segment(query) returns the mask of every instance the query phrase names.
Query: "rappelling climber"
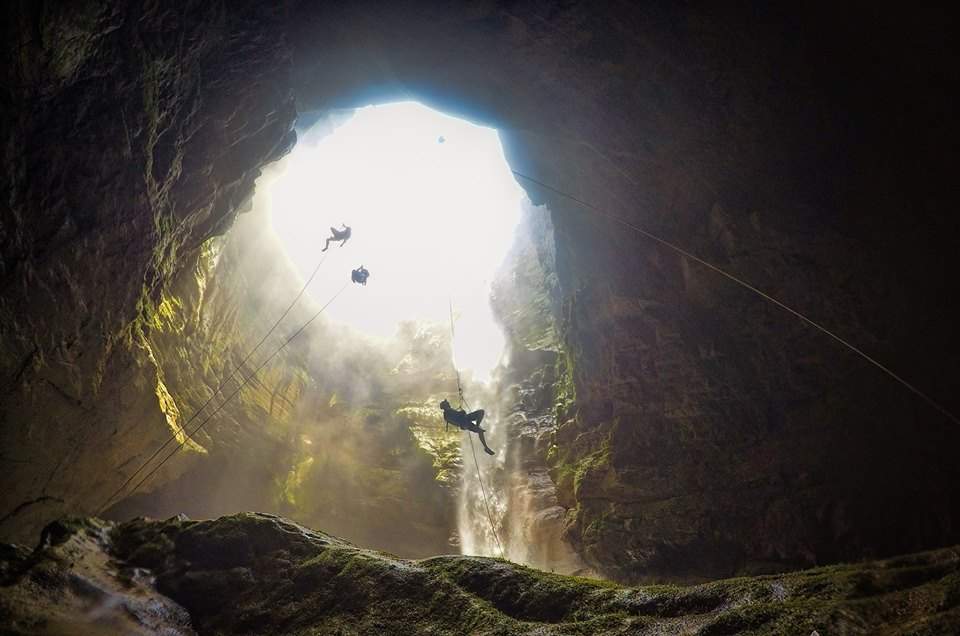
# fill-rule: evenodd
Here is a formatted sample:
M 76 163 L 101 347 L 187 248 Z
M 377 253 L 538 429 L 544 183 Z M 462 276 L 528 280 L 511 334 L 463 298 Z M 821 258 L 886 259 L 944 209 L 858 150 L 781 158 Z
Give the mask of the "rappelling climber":
M 326 243 L 324 248 L 320 251 L 326 252 L 329 247 L 330 242 L 335 241 L 341 241 L 340 246 L 341 248 L 351 236 L 351 227 L 341 224 L 343 230 L 338 230 L 334 227 L 330 227 L 332 236 L 326 239 Z
M 352 282 L 360 284 L 365 286 L 368 278 L 370 274 L 368 270 L 362 265 L 357 269 L 352 270 L 351 274 L 351 278 Z
M 485 440 L 484 435 L 485 430 L 479 426 L 482 421 L 484 416 L 484 410 L 481 409 L 467 414 L 464 409 L 453 409 L 448 400 L 443 400 L 440 404 L 445 422 L 456 426 L 463 430 L 477 433 L 485 452 L 490 455 L 494 455 L 496 453 L 488 447 Z

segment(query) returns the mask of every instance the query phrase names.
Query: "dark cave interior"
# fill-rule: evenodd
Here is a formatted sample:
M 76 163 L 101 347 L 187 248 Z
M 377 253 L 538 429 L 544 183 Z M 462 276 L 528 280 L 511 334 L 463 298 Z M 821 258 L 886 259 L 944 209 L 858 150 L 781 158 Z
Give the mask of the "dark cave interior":
M 156 592 L 172 604 L 167 619 L 183 633 L 294 633 L 299 630 L 468 633 L 526 633 L 534 623 L 550 633 L 783 633 L 792 629 L 947 633 L 960 624 L 956 547 L 960 539 L 960 428 L 909 390 L 788 312 L 675 252 L 526 179 L 517 180 L 531 200 L 491 297 L 511 355 L 491 387 L 470 386 L 491 408 L 509 451 L 489 474 L 510 559 L 556 575 L 478 558 L 395 562 L 339 540 L 417 560 L 459 550 L 456 501 L 473 465 L 454 438 L 424 433 L 443 422 L 429 405 L 451 390 L 450 341 L 442 328 L 402 330 L 388 347 L 350 346 L 344 327 L 322 319 L 314 328 L 313 348 L 340 347 L 332 363 L 308 347 L 285 350 L 192 440 L 183 441 L 183 423 L 202 406 L 299 289 L 252 204 L 260 176 L 295 148 L 298 134 L 342 111 L 406 99 L 496 129 L 510 168 L 661 236 L 797 309 L 881 362 L 953 414 L 960 413 L 960 344 L 952 302 L 960 219 L 955 213 L 958 130 L 951 104 L 958 71 L 953 16 L 937 10 L 767 4 L 720 9 L 673 3 L 477 2 L 312 3 L 184 2 L 172 8 L 134 0 L 88 0 L 72 6 L 14 1 L 1 9 L 3 202 L 0 206 L 0 541 L 41 546 L 33 553 L 5 544 L 0 553 L 0 623 L 19 633 L 69 633 L 70 611 L 91 611 L 79 594 L 56 620 L 18 599 L 38 597 L 36 569 L 69 557 L 111 595 L 103 554 L 157 574 Z M 446 611 L 427 611 L 414 628 L 353 606 L 418 603 L 417 589 L 448 599 L 467 591 L 481 600 L 460 609 L 472 618 L 459 626 Z M 252 601 L 281 578 L 328 610 L 300 624 Z M 101 506 L 171 434 L 186 447 L 136 493 Z M 754 589 L 723 581 L 624 600 L 559 573 L 607 579 L 588 585 L 689 584 L 746 575 Z M 249 515 L 214 521 L 53 521 L 66 517 L 215 517 L 253 510 L 285 516 L 317 532 L 272 517 Z M 197 599 L 215 590 L 236 588 L 239 611 L 220 615 Z M 907 608 L 897 615 L 873 612 L 885 593 Z M 290 313 L 301 324 L 315 310 L 309 304 Z M 360 378 L 373 392 L 351 392 Z

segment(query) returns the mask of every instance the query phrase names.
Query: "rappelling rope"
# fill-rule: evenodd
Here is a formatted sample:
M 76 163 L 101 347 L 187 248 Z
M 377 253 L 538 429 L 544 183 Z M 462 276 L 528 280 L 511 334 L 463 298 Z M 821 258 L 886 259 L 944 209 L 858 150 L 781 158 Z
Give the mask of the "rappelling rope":
M 793 315 L 831 338 L 877 368 L 913 393 L 953 423 L 960 426 L 960 418 L 927 394 L 892 370 L 853 344 L 812 319 L 736 276 L 711 263 L 696 256 L 676 245 L 621 218 L 606 212 L 587 202 L 516 170 L 510 169 L 513 174 L 569 199 L 580 205 L 635 231 L 656 242 L 714 271 Z M 610 164 L 623 176 L 636 186 L 636 181 L 616 162 L 595 146 L 585 140 L 573 137 L 566 138 L 555 135 L 549 135 L 530 129 L 506 126 L 506 128 L 537 136 L 558 138 L 586 147 Z M 387 68 L 409 100 L 417 102 L 417 95 L 408 90 L 391 68 Z
M 502 559 L 506 559 L 504 551 L 495 527 L 489 505 L 485 487 L 482 479 L 474 444 L 471 435 L 467 431 L 467 437 L 469 441 L 476 470 L 477 477 L 480 488 L 489 525 Z M 465 398 L 461 382 L 461 378 L 455 355 L 455 339 L 454 322 L 452 304 L 452 299 L 449 300 L 451 343 L 452 364 L 455 372 L 461 410 L 465 405 L 468 410 L 470 407 Z
M 493 522 L 484 485 L 481 476 L 477 457 L 474 444 L 471 436 L 468 431 L 467 435 L 470 445 L 476 469 L 478 481 L 482 492 L 486 513 L 490 527 L 502 559 L 506 559 L 505 554 L 497 533 L 495 528 Z
M 466 403 L 462 387 L 460 374 L 456 358 L 455 347 L 455 340 L 454 317 L 452 306 L 452 299 L 448 298 L 451 340 L 451 348 L 452 364 L 455 372 L 458 389 L 460 408 L 462 409 Z
M 237 367 L 222 381 L 208 398 L 180 428 L 188 439 L 186 429 L 212 401 L 215 397 L 240 370 L 250 358 L 263 344 L 275 330 L 296 304 L 309 286 L 327 257 L 326 252 L 320 259 L 313 271 L 298 293 L 285 310 L 253 348 L 246 354 Z M 173 441 L 177 440 L 177 435 L 173 434 L 122 483 L 104 502 L 97 510 L 101 512 L 106 509 L 116 496 L 123 492 L 129 483 Z
M 664 239 L 622 218 L 604 211 L 592 204 L 520 172 L 510 169 L 513 174 L 573 201 L 599 215 L 621 224 L 691 260 L 696 262 L 721 275 L 786 311 L 828 336 L 865 360 L 905 387 L 955 424 L 960 425 L 960 419 L 941 404 L 883 364 L 847 340 L 810 318 L 740 278 Z
M 287 338 L 283 342 L 278 348 L 259 364 L 249 376 L 244 377 L 238 388 L 231 393 L 199 424 L 187 434 L 184 426 L 185 437 L 172 451 L 165 456 L 162 461 L 142 478 L 129 492 L 128 496 L 132 495 L 155 473 L 186 444 L 187 439 L 191 438 L 204 427 L 214 416 L 218 414 L 229 401 L 235 396 L 252 380 L 256 377 L 260 370 L 285 348 L 291 342 L 296 338 L 328 308 L 343 292 L 351 282 L 348 281 L 315 313 L 303 325 Z M 266 335 L 257 346 L 258 348 L 266 338 Z M 271 331 L 279 324 L 279 319 Z M 102 507 L 97 514 L 103 512 Z M 303 292 L 297 296 L 297 300 Z M 249 358 L 251 353 L 244 360 Z

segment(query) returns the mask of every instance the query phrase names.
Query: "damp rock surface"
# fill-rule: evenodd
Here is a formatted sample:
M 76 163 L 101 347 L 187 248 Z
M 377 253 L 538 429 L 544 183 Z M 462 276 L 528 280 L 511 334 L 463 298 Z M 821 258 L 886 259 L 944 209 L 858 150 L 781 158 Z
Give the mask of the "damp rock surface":
M 173 435 L 183 440 L 185 420 L 223 377 L 224 348 L 239 340 L 227 310 L 199 327 L 196 320 L 210 272 L 211 242 L 230 228 L 244 202 L 251 196 L 260 167 L 282 155 L 293 145 L 294 102 L 286 80 L 289 53 L 280 28 L 282 12 L 252 3 L 227 7 L 221 3 L 183 2 L 173 11 L 149 2 L 92 1 L 75 4 L 4 3 L 0 65 L 3 82 L 0 188 L 5 193 L 0 212 L 0 422 L 0 533 L 23 541 L 48 521 L 67 512 L 95 513 L 133 470 L 128 468 Z M 209 449 L 210 437 L 201 435 L 159 473 L 158 481 L 173 480 Z
M 952 548 L 860 564 L 834 566 L 787 574 L 723 580 L 690 587 L 660 585 L 632 588 L 595 580 L 550 574 L 493 558 L 442 556 L 413 562 L 356 546 L 338 538 L 269 514 L 245 513 L 208 521 L 192 521 L 182 517 L 161 521 L 139 519 L 117 525 L 93 519 L 62 520 L 48 526 L 35 551 L 5 545 L 0 552 L 0 629 L 9 634 L 289 634 L 636 634 L 794 634 L 827 633 L 944 634 L 960 630 L 960 550 Z
M 94 519 L 70 519 L 54 522 L 45 528 L 37 548 L 31 552 L 24 548 L 5 545 L 0 550 L 0 632 L 7 634 L 47 634 L 61 636 L 76 634 L 94 636 L 112 634 L 163 634 L 167 636 L 195 636 L 188 612 L 180 605 L 155 590 L 155 578 L 151 572 L 116 560 L 110 552 L 113 542 L 111 524 Z

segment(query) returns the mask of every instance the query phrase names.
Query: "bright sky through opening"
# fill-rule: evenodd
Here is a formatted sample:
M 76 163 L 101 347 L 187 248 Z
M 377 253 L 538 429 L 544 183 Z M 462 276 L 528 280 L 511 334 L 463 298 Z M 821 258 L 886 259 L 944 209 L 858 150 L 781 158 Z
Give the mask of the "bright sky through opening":
M 268 175 L 263 190 L 275 231 L 304 279 L 315 268 L 330 227 L 346 223 L 354 233 L 343 249 L 333 242 L 327 259 L 309 292 L 315 301 L 323 303 L 350 277 L 350 270 L 363 264 L 371 273 L 367 287 L 356 286 L 327 309 L 326 316 L 374 336 L 390 337 L 403 319 L 448 323 L 450 299 L 456 315 L 456 350 L 459 366 L 486 380 L 503 352 L 504 337 L 492 314 L 489 301 L 491 281 L 511 245 L 525 195 L 511 174 L 496 131 L 448 116 L 412 101 L 357 109 L 353 117 L 327 136 L 305 135 L 290 156 Z

